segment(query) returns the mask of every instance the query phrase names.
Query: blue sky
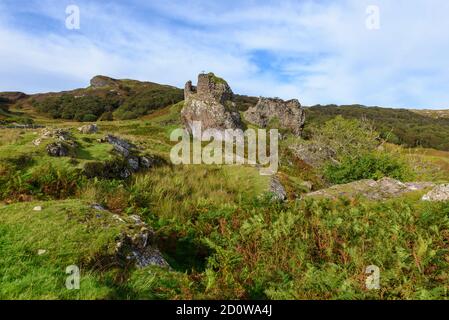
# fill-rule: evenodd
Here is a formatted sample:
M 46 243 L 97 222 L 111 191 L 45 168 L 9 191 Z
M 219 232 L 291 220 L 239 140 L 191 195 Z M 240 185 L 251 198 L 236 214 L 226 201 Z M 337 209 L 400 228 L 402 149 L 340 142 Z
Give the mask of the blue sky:
M 194 80 L 200 71 L 212 71 L 226 79 L 235 92 L 250 95 L 299 99 L 303 105 L 336 103 L 341 104 L 356 103 L 394 107 L 449 109 L 449 0 L 339 0 L 244 1 L 138 0 L 116 1 L 58 0 L 0 0 L 0 91 L 20 90 L 30 93 L 64 90 L 87 86 L 90 78 L 98 73 L 117 78 L 128 78 L 158 82 L 182 87 L 187 80 Z M 80 30 L 70 30 L 65 27 L 67 5 L 77 5 L 80 9 Z M 366 26 L 367 8 L 370 4 L 379 7 L 380 29 L 370 31 Z

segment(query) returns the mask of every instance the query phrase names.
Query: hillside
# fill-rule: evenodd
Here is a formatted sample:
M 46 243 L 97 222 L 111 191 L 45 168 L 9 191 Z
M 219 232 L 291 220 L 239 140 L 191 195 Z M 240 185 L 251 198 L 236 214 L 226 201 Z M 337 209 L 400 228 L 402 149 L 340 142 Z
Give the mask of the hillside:
M 338 115 L 342 116 L 349 119 L 366 119 L 371 121 L 377 130 L 381 133 L 381 137 L 392 143 L 399 144 L 409 147 L 421 147 L 449 151 L 449 118 L 443 117 L 436 118 L 424 112 L 418 112 L 405 109 L 398 109 L 374 107 L 368 107 L 360 105 L 350 105 L 344 106 L 329 105 L 325 106 L 313 106 L 306 109 L 309 127 L 314 126 L 318 126 L 322 123 Z
M 449 110 L 417 110 L 413 109 L 411 111 L 421 115 L 438 119 L 443 118 L 449 118 Z

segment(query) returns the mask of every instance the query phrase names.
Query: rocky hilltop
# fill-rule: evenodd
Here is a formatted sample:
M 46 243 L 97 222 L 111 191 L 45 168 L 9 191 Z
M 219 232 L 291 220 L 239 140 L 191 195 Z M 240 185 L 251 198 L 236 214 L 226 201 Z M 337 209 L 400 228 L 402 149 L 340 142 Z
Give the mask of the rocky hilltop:
M 245 120 L 260 127 L 265 128 L 271 124 L 280 128 L 289 129 L 297 136 L 301 136 L 305 121 L 305 112 L 298 100 L 295 99 L 286 101 L 276 98 L 265 98 L 261 97 L 256 106 L 248 109 L 244 114 Z
M 185 103 L 181 112 L 181 116 L 184 127 L 197 139 L 199 134 L 193 126 L 193 121 L 200 121 L 202 125 L 202 130 L 211 129 L 223 130 L 228 129 L 243 129 L 243 125 L 239 113 L 236 109 L 233 99 L 234 95 L 230 87 L 226 81 L 216 76 L 213 73 L 199 74 L 197 86 L 193 86 L 191 80 L 186 83 L 184 92 L 185 98 Z

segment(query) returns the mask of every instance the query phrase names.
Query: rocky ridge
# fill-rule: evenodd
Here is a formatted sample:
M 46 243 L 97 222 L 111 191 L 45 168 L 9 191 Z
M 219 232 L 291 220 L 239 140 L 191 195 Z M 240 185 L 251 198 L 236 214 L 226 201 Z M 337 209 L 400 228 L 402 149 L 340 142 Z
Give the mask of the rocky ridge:
M 277 125 L 279 129 L 289 129 L 294 135 L 299 136 L 301 135 L 305 122 L 305 111 L 301 107 L 301 105 L 297 99 L 286 101 L 276 98 L 265 98 L 261 97 L 256 106 L 248 109 L 244 114 L 245 120 L 262 128 L 267 128 L 271 124 L 275 129 Z

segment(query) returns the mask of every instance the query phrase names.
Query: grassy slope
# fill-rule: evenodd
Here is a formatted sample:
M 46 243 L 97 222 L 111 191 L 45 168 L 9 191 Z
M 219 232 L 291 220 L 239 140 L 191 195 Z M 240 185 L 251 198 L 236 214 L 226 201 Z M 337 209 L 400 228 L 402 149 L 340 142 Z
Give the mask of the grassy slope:
M 111 294 L 111 289 L 100 283 L 100 275 L 90 270 L 82 270 L 81 291 L 65 289 L 66 267 L 73 265 L 83 266 L 93 263 L 97 256 L 103 255 L 113 250 L 114 239 L 118 236 L 123 227 L 114 220 L 106 217 L 96 218 L 94 211 L 81 201 L 75 200 L 59 201 L 19 203 L 6 206 L 0 208 L 0 283 L 0 299 L 44 299 L 79 298 L 83 299 L 104 298 Z M 32 210 L 35 205 L 43 205 L 43 211 L 37 212 Z M 46 250 L 46 254 L 38 255 L 38 250 Z

